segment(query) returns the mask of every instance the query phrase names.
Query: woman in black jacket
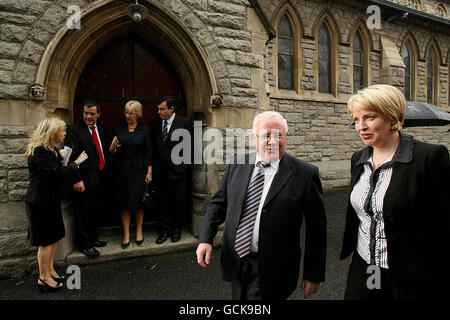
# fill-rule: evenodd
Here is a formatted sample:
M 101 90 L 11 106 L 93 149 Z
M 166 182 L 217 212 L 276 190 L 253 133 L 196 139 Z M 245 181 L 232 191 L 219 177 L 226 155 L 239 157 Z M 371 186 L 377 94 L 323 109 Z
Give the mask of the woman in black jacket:
M 50 118 L 41 121 L 31 136 L 25 155 L 28 161 L 29 177 L 29 186 L 25 197 L 27 218 L 29 222 L 29 237 L 33 246 L 38 246 L 37 258 L 39 267 L 39 275 L 37 286 L 41 292 L 52 292 L 62 288 L 63 277 L 60 277 L 54 269 L 54 256 L 60 240 L 65 236 L 65 232 L 61 209 L 62 189 L 62 183 L 74 177 L 81 181 L 78 166 L 88 158 L 84 151 L 77 159 L 66 166 L 62 164 L 63 159 L 56 147 L 56 143 L 62 143 L 66 134 L 64 121 L 56 118 Z
M 352 156 L 350 191 L 341 259 L 352 256 L 344 299 L 352 300 L 357 299 L 369 300 L 388 299 L 433 299 L 440 296 L 440 288 L 448 290 L 445 285 L 448 277 L 450 242 L 448 238 L 450 205 L 450 158 L 446 146 L 424 143 L 401 131 L 406 114 L 406 99 L 397 88 L 387 85 L 374 85 L 360 91 L 350 99 L 347 106 L 358 133 L 367 147 Z
M 127 248 L 130 243 L 130 233 L 129 229 L 131 217 L 131 212 L 134 211 L 136 224 L 136 236 L 135 241 L 137 245 L 141 245 L 144 240 L 142 231 L 142 227 L 144 215 L 142 196 L 145 190 L 145 183 L 151 182 L 152 178 L 152 154 L 150 130 L 148 126 L 142 124 L 142 105 L 137 101 L 131 100 L 125 106 L 125 112 L 124 112 L 126 123 L 120 125 L 115 128 L 115 135 L 110 147 L 110 152 L 117 156 L 118 169 L 117 176 L 117 197 L 121 211 L 121 215 L 123 228 L 123 239 L 121 245 L 123 249 Z

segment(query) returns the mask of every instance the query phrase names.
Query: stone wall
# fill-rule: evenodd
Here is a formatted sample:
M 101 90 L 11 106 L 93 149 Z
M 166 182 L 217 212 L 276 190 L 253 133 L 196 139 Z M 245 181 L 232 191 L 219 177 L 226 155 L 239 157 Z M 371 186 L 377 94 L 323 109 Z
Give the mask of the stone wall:
M 347 116 L 346 103 L 352 92 L 351 76 L 351 34 L 366 18 L 366 6 L 359 1 L 294 0 L 290 1 L 258 0 L 260 5 L 269 22 L 273 23 L 283 6 L 289 5 L 298 23 L 299 46 L 296 90 L 285 92 L 277 89 L 276 40 L 269 41 L 268 31 L 262 23 L 262 18 L 248 0 L 143 0 L 139 3 L 161 11 L 181 30 L 198 49 L 192 56 L 202 56 L 210 68 L 212 93 L 220 98 L 221 105 L 214 107 L 207 104 L 190 106 L 196 112 L 203 113 L 204 125 L 224 130 L 231 128 L 251 128 L 254 115 L 260 111 L 272 109 L 284 114 L 289 123 L 288 153 L 318 165 L 325 190 L 347 187 L 349 179 L 349 160 L 353 152 L 364 147 Z M 78 5 L 91 21 L 92 15 L 107 20 L 126 7 L 125 2 L 108 0 L 0 0 L 0 275 L 21 274 L 15 269 L 29 270 L 29 258 L 33 251 L 24 240 L 27 226 L 23 198 L 27 185 L 27 170 L 23 154 L 29 132 L 36 123 L 59 107 L 64 108 L 69 115 L 73 98 L 70 94 L 85 61 L 66 66 L 65 62 L 78 48 L 77 31 L 67 32 L 64 25 L 70 15 L 67 11 L 68 5 Z M 387 23 L 383 15 L 382 29 L 367 31 L 369 71 L 368 84 L 391 83 L 403 89 L 404 68 L 399 61 L 399 51 L 405 36 L 412 35 L 417 43 L 418 48 L 416 101 L 426 101 L 426 51 L 431 41 L 436 44 L 441 58 L 439 70 L 439 102 L 441 107 L 448 110 L 448 84 L 450 40 L 448 29 L 428 27 L 426 22 L 397 19 Z M 334 27 L 335 63 L 332 73 L 335 81 L 333 94 L 318 94 L 317 89 L 317 46 L 315 34 L 318 22 L 325 16 Z M 205 207 L 216 188 L 226 165 L 196 165 L 195 190 L 193 233 L 198 234 Z M 450 146 L 448 127 L 406 129 L 421 140 Z M 47 93 L 38 99 L 30 97 L 30 86 L 41 81 Z M 106 29 L 85 38 L 94 39 L 100 48 L 103 44 L 99 34 L 105 36 L 105 42 L 115 39 Z M 52 54 L 67 35 L 75 42 L 63 44 L 64 54 L 53 61 Z M 438 1 L 422 1 L 428 11 Z M 182 64 L 185 59 L 183 55 L 175 64 Z M 449 9 L 449 1 L 441 1 Z M 76 58 L 88 60 L 87 56 Z

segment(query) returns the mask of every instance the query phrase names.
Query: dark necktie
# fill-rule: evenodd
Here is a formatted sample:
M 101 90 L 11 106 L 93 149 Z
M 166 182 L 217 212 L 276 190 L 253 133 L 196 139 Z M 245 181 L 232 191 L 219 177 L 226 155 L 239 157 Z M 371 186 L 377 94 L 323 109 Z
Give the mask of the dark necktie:
M 94 125 L 90 127 L 92 131 L 92 137 L 96 146 L 99 156 L 99 170 L 101 170 L 103 169 L 105 164 L 103 154 L 101 149 L 99 140 L 96 132 L 95 125 Z
M 162 135 L 163 141 L 164 143 L 166 139 L 168 134 L 167 125 L 168 125 L 167 120 L 164 120 Z
M 247 192 L 240 221 L 236 235 L 235 244 L 235 249 L 239 257 L 243 257 L 249 253 L 251 242 L 254 225 L 263 191 L 264 183 L 264 174 L 262 168 L 270 166 L 270 164 L 260 161 L 257 165 L 257 173 L 250 182 Z

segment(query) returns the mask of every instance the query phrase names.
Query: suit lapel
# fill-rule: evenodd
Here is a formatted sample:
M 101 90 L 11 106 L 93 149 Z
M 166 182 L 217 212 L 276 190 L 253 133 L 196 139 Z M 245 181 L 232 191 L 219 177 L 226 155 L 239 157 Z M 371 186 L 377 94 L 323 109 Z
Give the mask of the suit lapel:
M 233 192 L 236 197 L 236 204 L 238 204 L 238 210 L 236 210 L 236 214 L 234 224 L 236 228 L 239 223 L 243 205 L 246 198 L 248 188 L 254 167 L 255 162 L 256 158 L 256 153 L 254 153 L 249 155 L 245 155 L 246 158 L 244 164 L 236 164 L 237 168 L 237 176 L 240 177 L 238 185 L 233 185 Z
M 83 131 L 84 133 L 87 138 L 87 139 L 91 144 L 94 149 L 97 150 L 96 146 L 91 133 L 89 128 L 84 122 L 82 123 Z
M 280 161 L 278 170 L 272 182 L 271 186 L 265 199 L 264 206 L 266 206 L 275 196 L 281 189 L 285 184 L 293 173 L 293 171 L 291 168 L 290 157 L 286 152 Z

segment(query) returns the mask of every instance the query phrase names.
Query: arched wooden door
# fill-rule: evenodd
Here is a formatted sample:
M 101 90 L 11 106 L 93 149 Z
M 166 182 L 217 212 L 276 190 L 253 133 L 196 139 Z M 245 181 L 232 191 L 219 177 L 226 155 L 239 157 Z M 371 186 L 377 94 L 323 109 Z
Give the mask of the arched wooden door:
M 111 137 L 115 127 L 124 121 L 124 106 L 128 100 L 138 100 L 143 106 L 143 123 L 150 126 L 152 118 L 157 116 L 157 103 L 160 98 L 166 95 L 174 96 L 179 102 L 178 114 L 187 115 L 184 92 L 181 82 L 169 61 L 153 46 L 145 40 L 136 35 L 130 35 L 111 42 L 94 55 L 85 67 L 78 81 L 75 93 L 73 120 L 77 122 L 82 120 L 82 111 L 84 99 L 93 99 L 101 105 L 101 115 L 99 122 L 108 132 Z M 120 225 L 119 213 L 111 199 L 114 199 L 114 161 L 113 159 L 108 173 L 105 194 L 106 201 L 102 215 L 101 226 Z M 151 215 L 146 215 L 145 221 L 153 220 Z

